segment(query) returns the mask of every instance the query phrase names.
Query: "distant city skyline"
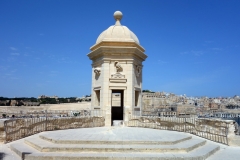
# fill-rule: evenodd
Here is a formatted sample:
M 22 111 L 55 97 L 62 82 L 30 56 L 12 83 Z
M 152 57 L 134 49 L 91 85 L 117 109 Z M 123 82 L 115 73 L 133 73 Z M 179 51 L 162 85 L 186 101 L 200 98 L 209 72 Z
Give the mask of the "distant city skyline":
M 240 94 L 240 73 L 239 69 L 240 51 L 240 9 L 239 11 L 240 1 L 236 0 L 227 1 L 223 0 L 192 0 L 140 1 L 112 1 L 108 0 L 98 1 L 91 0 L 87 1 L 67 0 L 60 1 L 54 0 L 50 1 L 44 0 L 27 1 L 9 0 L 0 2 L 0 22 L 1 26 L 0 33 L 0 96 L 7 97 L 36 97 L 43 95 L 65 97 L 78 97 L 91 94 L 91 62 L 86 55 L 90 52 L 90 47 L 94 45 L 100 33 L 115 23 L 113 13 L 119 9 L 123 14 L 122 25 L 126 26 L 137 35 L 141 45 L 145 48 L 148 57 L 143 64 L 143 90 L 163 91 L 180 95 L 186 94 L 187 96 L 230 97 Z
M 91 96 L 91 94 L 87 95 L 87 94 L 79 96 L 74 96 L 62 97 L 55 95 L 40 95 L 35 97 L 33 96 L 23 96 L 13 97 L 1 96 L 0 94 L 0 98 L 7 98 L 11 99 L 18 98 L 35 98 L 39 99 L 41 96 L 45 96 L 49 98 L 55 98 L 53 97 L 62 98 L 81 98 Z M 185 94 L 176 94 L 172 93 L 164 92 L 165 93 L 168 95 L 173 94 L 177 96 L 191 98 L 189 99 L 202 98 L 206 97 L 212 99 L 212 98 L 216 99 L 214 98 L 219 99 L 225 99 L 225 98 L 229 99 L 229 98 L 231 99 L 236 97 L 240 97 L 239 95 L 229 96 L 214 96 L 210 97 L 206 96 L 189 96 Z M 156 93 L 161 93 L 159 92 L 153 92 Z

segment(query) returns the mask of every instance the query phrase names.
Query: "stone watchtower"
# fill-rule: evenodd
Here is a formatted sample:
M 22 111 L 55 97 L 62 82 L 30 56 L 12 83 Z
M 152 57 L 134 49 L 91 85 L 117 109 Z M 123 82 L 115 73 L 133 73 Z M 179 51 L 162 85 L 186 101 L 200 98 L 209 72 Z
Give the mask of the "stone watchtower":
M 114 16 L 116 23 L 101 33 L 97 39 L 96 44 L 90 48 L 91 52 L 87 55 L 92 61 L 92 100 L 91 105 L 92 109 L 100 109 L 106 111 L 106 120 L 105 122 L 106 126 L 111 126 L 114 120 L 119 120 L 128 121 L 128 116 L 136 112 L 133 111 L 141 111 L 142 71 L 142 62 L 148 57 L 144 53 L 145 49 L 141 46 L 137 37 L 134 33 L 125 26 L 121 25 L 120 21 L 123 15 L 120 11 L 115 11 Z

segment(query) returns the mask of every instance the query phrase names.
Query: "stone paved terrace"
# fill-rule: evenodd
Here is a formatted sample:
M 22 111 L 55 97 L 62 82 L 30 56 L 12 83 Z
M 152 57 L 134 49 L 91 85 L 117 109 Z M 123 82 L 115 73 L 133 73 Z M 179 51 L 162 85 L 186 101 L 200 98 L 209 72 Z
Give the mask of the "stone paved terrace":
M 219 160 L 223 159 L 236 160 L 240 159 L 240 147 L 231 147 L 210 141 L 190 134 L 181 132 L 160 130 L 144 128 L 124 127 L 97 127 L 95 128 L 86 128 L 63 130 L 43 132 L 17 141 L 6 144 L 0 144 L 0 157 L 4 160 L 18 160 L 22 159 L 18 156 L 24 152 L 33 154 L 26 155 L 26 160 L 42 160 L 53 159 L 52 156 L 56 159 L 96 159 L 94 158 L 103 159 L 160 159 L 164 158 L 173 159 L 196 159 Z

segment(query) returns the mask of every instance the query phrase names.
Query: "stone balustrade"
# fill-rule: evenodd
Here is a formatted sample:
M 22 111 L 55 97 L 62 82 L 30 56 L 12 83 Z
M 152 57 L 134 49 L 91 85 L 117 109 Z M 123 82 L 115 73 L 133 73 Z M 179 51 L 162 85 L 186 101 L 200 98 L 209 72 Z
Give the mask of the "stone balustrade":
M 95 116 L 89 117 L 91 116 L 87 117 L 72 117 L 52 118 L 53 117 L 47 118 L 31 118 L 11 119 L 0 122 L 2 122 L 0 128 L 1 132 L 0 133 L 1 134 L 0 141 L 7 143 L 16 140 L 44 131 L 60 130 L 67 129 L 82 128 L 97 127 L 101 127 L 105 125 L 105 118 L 101 116 Z M 4 128 L 3 126 L 4 123 Z
M 213 141 L 225 144 L 232 146 L 240 146 L 240 136 L 236 135 L 235 132 L 236 128 L 235 128 L 233 120 L 208 119 L 202 118 L 188 118 L 166 117 L 146 117 L 136 116 L 134 117 L 129 117 L 129 121 L 125 122 L 125 125 L 129 127 L 141 127 L 157 129 L 166 130 L 170 130 L 184 132 L 196 135 Z M 101 116 L 94 116 L 90 117 L 74 117 L 48 118 L 46 121 L 46 118 L 34 118 L 16 119 L 12 119 L 8 120 L 4 119 L 0 120 L 0 142 L 9 142 L 31 135 L 41 132 L 50 130 L 54 130 L 76 128 L 100 127 L 105 125 L 105 118 Z M 5 122 L 5 128 L 3 127 Z
M 4 125 L 4 121 L 7 119 L 0 119 L 0 143 L 4 142 L 5 138 L 5 134 Z
M 177 131 L 190 133 L 210 140 L 232 146 L 240 146 L 240 137 L 235 134 L 236 129 L 234 125 L 234 121 L 232 120 L 209 119 L 201 118 L 188 118 L 166 117 L 146 117 L 136 116 L 134 117 L 129 117 L 129 121 L 126 124 L 127 126 L 132 127 L 143 127 L 147 128 L 160 129 Z

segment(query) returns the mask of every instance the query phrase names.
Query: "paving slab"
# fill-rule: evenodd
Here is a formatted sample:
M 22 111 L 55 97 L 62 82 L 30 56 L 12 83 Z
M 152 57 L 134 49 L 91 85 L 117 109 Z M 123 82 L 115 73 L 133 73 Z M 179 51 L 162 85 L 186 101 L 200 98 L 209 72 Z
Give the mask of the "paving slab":
M 76 130 L 74 129 L 54 131 L 40 133 L 40 137 L 43 139 L 51 141 L 55 143 L 59 143 L 82 144 L 88 143 L 103 144 L 107 143 L 120 144 L 118 143 L 125 144 L 139 144 L 143 143 L 162 144 L 175 144 L 185 140 L 191 139 L 191 135 L 186 135 L 185 133 L 179 132 L 171 132 L 164 130 L 151 129 L 151 131 L 147 128 L 120 127 L 97 127 L 95 128 L 81 128 Z
M 234 147 L 222 145 L 220 145 L 220 150 L 208 158 L 206 159 L 209 160 L 239 160 L 240 158 L 240 147 Z

